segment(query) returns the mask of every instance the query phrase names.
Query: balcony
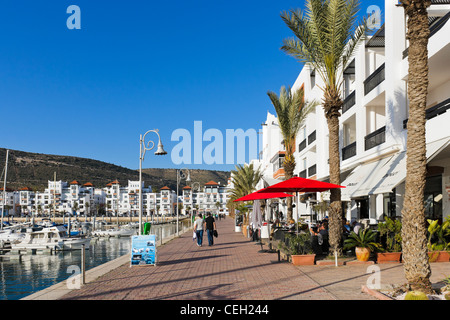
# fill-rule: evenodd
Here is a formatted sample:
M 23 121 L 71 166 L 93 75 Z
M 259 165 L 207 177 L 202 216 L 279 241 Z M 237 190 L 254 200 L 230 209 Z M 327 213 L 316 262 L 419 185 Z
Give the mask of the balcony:
M 429 16 L 428 21 L 429 19 L 430 30 L 430 34 L 429 36 L 430 38 L 440 30 L 446 23 L 450 18 L 450 12 L 447 13 L 447 14 L 442 17 Z M 409 48 L 407 48 L 403 51 L 402 55 L 402 59 L 405 59 L 408 55 Z M 441 0 L 442 3 L 440 3 L 437 0 L 435 4 L 448 4 L 446 0 Z M 433 4 L 433 0 L 432 3 Z
M 375 70 L 371 75 L 369 75 L 364 82 L 364 94 L 366 95 L 375 88 L 381 83 L 385 80 L 385 64 L 383 63 L 380 67 Z
M 342 148 L 342 159 L 343 161 L 352 157 L 356 155 L 357 148 L 356 147 L 356 141 Z
M 304 149 L 306 148 L 307 144 L 307 139 L 305 139 L 299 144 L 299 148 L 298 152 L 300 152 Z
M 433 118 L 446 112 L 450 109 L 450 98 L 449 98 L 438 104 L 426 110 L 426 120 L 432 119 Z M 403 128 L 406 129 L 407 125 L 408 119 L 403 120 Z
M 308 177 L 314 176 L 315 175 L 317 171 L 316 169 L 317 169 L 316 165 L 313 165 L 309 167 L 308 170 Z
M 307 169 L 304 170 L 299 173 L 299 177 L 303 178 L 307 178 Z
M 385 134 L 386 128 L 385 126 L 381 128 L 380 128 L 369 134 L 365 137 L 365 150 L 368 150 L 381 144 L 385 142 Z
M 355 91 L 351 91 L 353 92 L 351 93 L 345 98 L 342 109 L 342 113 L 344 113 L 350 109 L 351 107 L 355 105 L 356 101 L 355 95 Z
M 308 145 L 312 143 L 316 140 L 316 131 L 313 131 L 308 137 Z

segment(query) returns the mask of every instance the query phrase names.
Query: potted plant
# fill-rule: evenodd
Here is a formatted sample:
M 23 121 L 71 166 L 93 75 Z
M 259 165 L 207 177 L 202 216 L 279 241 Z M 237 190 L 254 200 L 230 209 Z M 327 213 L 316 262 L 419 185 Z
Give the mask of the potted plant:
M 450 219 L 448 216 L 441 226 L 438 224 L 438 220 L 427 220 L 429 224 L 428 229 L 428 246 L 429 254 L 428 252 L 430 262 L 449 262 L 449 254 L 448 250 L 450 250 L 450 241 L 448 240 L 450 236 Z
M 369 260 L 371 253 L 379 249 L 381 245 L 375 241 L 376 233 L 368 228 L 359 231 L 358 233 L 352 232 L 349 236 L 344 243 L 344 249 L 346 250 L 350 249 L 355 248 L 356 257 L 358 261 L 362 261 L 364 262 Z
M 383 263 L 400 262 L 401 258 L 402 245 L 401 247 L 402 240 L 401 231 L 402 225 L 400 221 L 391 219 L 389 217 L 385 217 L 385 221 L 378 224 L 378 230 L 380 237 L 386 236 L 385 245 L 380 247 L 380 252 L 377 253 L 377 263 Z
M 280 243 L 282 249 L 283 249 L 290 255 L 291 259 L 293 265 L 315 265 L 315 255 L 312 248 L 311 235 L 308 231 L 308 233 L 301 233 L 297 235 L 291 234 L 286 235 L 287 240 L 288 244 Z

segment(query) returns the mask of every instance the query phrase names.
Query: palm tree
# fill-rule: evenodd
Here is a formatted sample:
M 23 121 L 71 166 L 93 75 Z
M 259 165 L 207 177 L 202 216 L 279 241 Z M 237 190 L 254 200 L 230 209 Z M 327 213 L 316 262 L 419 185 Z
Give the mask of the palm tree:
M 317 104 L 315 102 L 309 103 L 304 103 L 304 91 L 302 87 L 294 92 L 289 88 L 282 86 L 279 97 L 276 93 L 270 91 L 267 93 L 276 111 L 279 125 L 281 131 L 286 152 L 283 163 L 283 167 L 285 172 L 285 179 L 287 180 L 293 177 L 294 172 L 296 165 L 294 154 L 296 142 L 296 136 L 304 123 L 308 114 L 313 110 Z M 293 214 L 292 199 L 290 196 L 287 200 L 287 220 L 292 219 Z
M 407 162 L 406 166 L 407 172 L 405 184 L 405 193 L 402 214 L 402 249 L 405 276 L 412 290 L 420 290 L 431 293 L 431 284 L 430 279 L 431 271 L 427 253 L 426 223 L 424 206 L 423 201 L 426 176 L 426 165 L 425 114 L 428 86 L 428 40 L 430 32 L 428 22 L 427 9 L 430 5 L 430 0 L 400 0 L 407 17 L 407 31 L 406 36 L 409 41 L 408 57 L 409 63 L 408 85 L 409 115 L 407 126 Z
M 293 32 L 296 38 L 283 40 L 282 50 L 302 62 L 310 65 L 320 76 L 324 84 L 321 88 L 323 92 L 323 106 L 329 133 L 329 167 L 330 183 L 340 185 L 339 122 L 340 113 L 343 105 L 341 94 L 343 83 L 342 70 L 349 62 L 356 48 L 365 37 L 367 26 L 364 19 L 357 24 L 357 16 L 359 9 L 359 0 L 306 0 L 306 12 L 299 9 L 281 13 L 281 17 L 286 24 Z M 341 239 L 342 235 L 342 222 L 341 189 L 337 188 L 330 191 L 329 230 L 329 240 L 332 251 L 342 255 Z
M 240 165 L 236 165 L 236 170 L 231 170 L 231 176 L 233 187 L 230 191 L 230 199 L 235 200 L 239 198 L 249 194 L 256 191 L 256 187 L 258 183 L 262 177 L 262 173 L 260 169 L 255 169 L 252 162 L 251 164 Z
M 262 177 L 262 173 L 260 169 L 261 168 L 255 169 L 252 162 L 251 164 L 239 165 L 236 166 L 236 170 L 231 170 L 231 176 L 233 187 L 230 191 L 230 195 L 228 204 L 232 209 L 236 208 L 236 203 L 231 201 L 238 199 L 255 191 L 258 183 Z M 244 222 L 246 222 L 246 218 Z

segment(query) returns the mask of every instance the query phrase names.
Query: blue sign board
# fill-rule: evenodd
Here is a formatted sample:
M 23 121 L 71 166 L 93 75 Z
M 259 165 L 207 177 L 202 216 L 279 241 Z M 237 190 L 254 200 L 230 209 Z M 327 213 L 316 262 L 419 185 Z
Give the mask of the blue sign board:
M 132 236 L 131 249 L 131 265 L 156 265 L 156 235 L 138 235 L 136 236 Z

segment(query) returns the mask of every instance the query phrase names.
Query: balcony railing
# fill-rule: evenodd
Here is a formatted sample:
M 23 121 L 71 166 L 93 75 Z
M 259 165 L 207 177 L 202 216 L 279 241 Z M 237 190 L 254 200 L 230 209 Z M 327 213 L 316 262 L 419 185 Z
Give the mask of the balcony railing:
M 384 63 L 378 68 L 368 77 L 366 79 L 364 82 L 364 91 L 365 95 L 366 95 L 375 88 L 382 82 L 385 80 L 385 65 Z
M 356 141 L 342 148 L 342 160 L 345 160 L 350 158 L 356 155 L 357 148 L 356 147 Z
M 446 112 L 450 109 L 450 98 L 426 110 L 426 120 L 432 119 L 433 118 Z M 407 125 L 408 119 L 403 120 L 403 128 L 406 129 Z
M 314 176 L 315 175 L 317 170 L 316 165 L 312 165 L 312 166 L 308 168 L 308 177 Z
M 345 98 L 344 103 L 342 109 L 342 113 L 344 113 L 350 109 L 354 104 L 355 106 L 356 100 L 355 95 L 355 91 L 354 91 L 351 93 Z
M 299 177 L 303 178 L 307 178 L 307 169 L 304 170 L 299 173 Z
M 385 126 L 381 128 L 380 128 L 369 134 L 365 137 L 365 150 L 368 150 L 385 142 L 385 132 L 386 128 Z
M 439 31 L 445 24 L 450 18 L 450 12 L 449 12 L 441 18 L 437 17 L 429 17 L 430 27 L 430 33 L 429 37 L 431 37 Z M 408 55 L 409 48 L 406 48 L 402 53 L 402 59 L 405 59 Z M 440 0 L 442 1 L 437 1 L 433 4 L 448 4 L 449 1 L 445 0 Z
M 308 145 L 310 144 L 316 140 L 316 131 L 313 131 L 308 137 Z
M 304 148 L 305 149 L 307 145 L 307 139 L 304 139 L 299 145 L 299 150 L 297 151 L 301 152 Z

